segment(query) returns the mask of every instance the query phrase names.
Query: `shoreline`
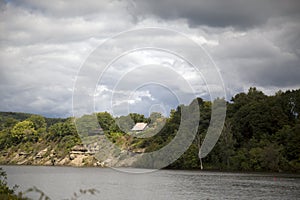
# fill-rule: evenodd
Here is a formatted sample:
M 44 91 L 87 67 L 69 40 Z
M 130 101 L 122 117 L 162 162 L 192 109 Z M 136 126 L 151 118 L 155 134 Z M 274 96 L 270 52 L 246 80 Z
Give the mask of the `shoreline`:
M 134 168 L 118 167 L 110 167 L 104 166 L 106 167 L 96 166 L 83 166 L 63 165 L 30 165 L 10 164 L 1 164 L 0 162 L 0 168 L 6 167 L 39 167 L 60 168 L 64 168 L 85 169 L 111 169 L 115 171 L 121 172 L 128 173 L 128 171 L 117 170 L 119 169 L 129 169 L 146 170 L 150 170 L 144 173 L 150 173 L 158 171 L 179 171 L 184 172 L 182 171 L 189 172 L 193 172 L 212 173 L 239 174 L 243 174 L 248 175 L 246 174 L 258 175 L 262 175 L 269 176 L 278 175 L 287 177 L 291 177 L 293 174 L 292 178 L 300 178 L 300 173 L 292 172 L 280 172 L 260 171 L 235 171 L 223 170 L 203 169 L 205 170 L 197 169 L 171 169 L 167 168 L 157 169 Z M 139 173 L 132 173 L 135 174 L 141 174 Z

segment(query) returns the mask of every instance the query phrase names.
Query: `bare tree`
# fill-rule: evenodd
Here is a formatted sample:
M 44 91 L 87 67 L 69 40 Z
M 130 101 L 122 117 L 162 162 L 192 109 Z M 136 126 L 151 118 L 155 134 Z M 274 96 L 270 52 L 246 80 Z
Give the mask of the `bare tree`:
M 200 168 L 202 171 L 203 167 L 203 166 L 201 154 L 201 146 L 204 138 L 203 134 L 199 134 L 199 132 L 196 136 L 195 140 L 197 144 L 199 151 L 198 155 L 200 162 Z

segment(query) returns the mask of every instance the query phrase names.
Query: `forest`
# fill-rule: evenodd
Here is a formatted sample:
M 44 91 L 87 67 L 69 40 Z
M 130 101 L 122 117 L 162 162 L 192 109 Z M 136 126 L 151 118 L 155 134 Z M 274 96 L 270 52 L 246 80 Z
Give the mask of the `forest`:
M 238 93 L 228 101 L 217 99 L 212 102 L 197 98 L 192 101 L 190 105 L 180 105 L 171 111 L 168 117 L 163 116 L 159 113 L 152 113 L 149 117 L 136 113 L 131 113 L 127 116 L 114 117 L 109 112 L 101 112 L 83 116 L 79 119 L 71 117 L 64 119 L 47 118 L 39 115 L 22 113 L 6 112 L 0 112 L 0 148 L 2 156 L 1 164 L 15 164 L 5 160 L 6 156 L 15 151 L 34 152 L 45 147 L 50 146 L 56 151 L 56 157 L 63 157 L 76 145 L 81 144 L 81 138 L 78 134 L 78 129 L 75 125 L 75 120 L 79 120 L 77 124 L 81 124 L 81 132 L 84 132 L 86 137 L 96 134 L 104 135 L 121 148 L 131 151 L 153 152 L 165 146 L 175 137 L 180 125 L 182 110 L 187 109 L 191 112 L 200 113 L 200 118 L 196 135 L 188 149 L 174 162 L 165 168 L 172 169 L 200 169 L 201 165 L 198 153 L 210 123 L 212 106 L 221 102 L 226 103 L 226 117 L 221 135 L 213 149 L 202 161 L 204 170 L 243 171 L 254 171 L 287 172 L 300 173 L 300 121 L 299 117 L 300 109 L 300 90 L 278 91 L 275 95 L 268 96 L 254 87 L 249 89 L 247 93 Z M 139 137 L 135 134 L 130 133 L 130 130 L 136 122 L 144 122 L 148 123 L 149 128 L 142 133 L 152 137 Z M 95 116 L 101 128 L 98 133 L 95 128 L 88 118 Z M 191 104 L 197 103 L 199 110 L 193 110 Z M 188 138 L 190 129 L 184 129 Z

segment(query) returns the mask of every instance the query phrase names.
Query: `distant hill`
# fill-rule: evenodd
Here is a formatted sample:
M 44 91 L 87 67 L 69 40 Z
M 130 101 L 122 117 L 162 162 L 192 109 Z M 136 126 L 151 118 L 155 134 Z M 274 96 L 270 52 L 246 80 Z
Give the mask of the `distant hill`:
M 12 118 L 18 120 L 18 121 L 22 121 L 28 118 L 33 115 L 37 115 L 35 114 L 26 113 L 16 112 L 0 112 L 0 122 L 1 122 L 8 118 Z M 48 118 L 43 116 L 45 119 L 48 127 L 56 123 L 61 122 L 65 122 L 66 120 L 66 118 Z
M 11 118 L 15 119 L 19 121 L 22 121 L 30 117 L 32 114 L 27 113 L 13 112 L 0 112 L 0 117 L 5 118 Z

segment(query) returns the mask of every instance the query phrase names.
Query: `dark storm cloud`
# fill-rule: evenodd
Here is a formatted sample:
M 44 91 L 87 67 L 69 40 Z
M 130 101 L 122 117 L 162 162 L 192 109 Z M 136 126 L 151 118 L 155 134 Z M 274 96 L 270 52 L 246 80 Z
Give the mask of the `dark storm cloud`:
M 232 37 L 223 36 L 219 37 L 219 44 L 210 50 L 222 71 L 225 81 L 234 82 L 238 82 L 234 85 L 242 85 L 249 86 L 253 85 L 265 88 L 271 87 L 275 87 L 279 88 L 284 87 L 295 87 L 299 86 L 300 70 L 300 50 L 299 39 L 300 27 L 298 21 L 287 21 L 283 24 L 278 23 L 269 23 L 263 28 L 257 28 Z
M 113 0 L 102 0 L 98 1 L 92 0 L 84 0 L 86 1 L 78 0 L 72 0 L 72 2 L 58 0 L 54 1 L 50 1 L 28 0 L 12 0 L 6 2 L 9 3 L 33 12 L 39 13 L 56 18 L 65 18 L 80 17 L 84 16 L 88 18 L 89 15 L 94 14 L 98 14 L 102 12 L 106 12 L 107 13 L 115 11 L 115 8 L 124 3 L 123 1 Z
M 162 19 L 173 20 L 180 18 L 186 19 L 191 27 L 195 26 L 202 25 L 216 27 L 224 27 L 231 26 L 241 28 L 246 28 L 264 24 L 270 18 L 279 16 L 282 17 L 299 15 L 300 11 L 300 1 L 296 0 L 183 0 L 173 0 L 151 1 L 143 0 L 145 1 L 134 1 L 135 9 L 136 13 L 143 15 L 143 13 L 151 15 L 155 15 Z

